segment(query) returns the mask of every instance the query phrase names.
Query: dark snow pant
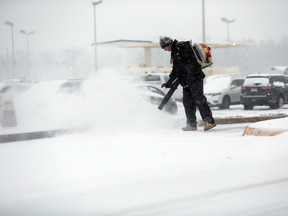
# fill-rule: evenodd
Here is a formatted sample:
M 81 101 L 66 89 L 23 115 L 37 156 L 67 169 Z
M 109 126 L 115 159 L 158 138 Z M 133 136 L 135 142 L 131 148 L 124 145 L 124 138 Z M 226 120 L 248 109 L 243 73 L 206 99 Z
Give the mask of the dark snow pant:
M 193 84 L 189 86 L 183 88 L 183 103 L 185 111 L 187 121 L 186 123 L 192 126 L 197 126 L 196 111 L 196 107 L 197 107 L 200 113 L 202 120 L 209 123 L 215 123 L 215 121 L 213 117 L 212 118 L 212 113 L 207 101 L 206 97 L 204 96 L 203 89 L 203 80 L 194 80 Z

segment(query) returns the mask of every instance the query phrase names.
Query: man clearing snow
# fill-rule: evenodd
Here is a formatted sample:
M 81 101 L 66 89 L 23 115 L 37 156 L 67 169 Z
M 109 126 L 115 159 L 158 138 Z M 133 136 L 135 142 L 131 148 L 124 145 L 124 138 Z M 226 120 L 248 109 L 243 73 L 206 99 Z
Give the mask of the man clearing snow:
M 198 63 L 189 41 L 181 41 L 173 40 L 169 37 L 165 36 L 160 38 L 160 45 L 163 50 L 171 52 L 171 62 L 173 66 L 172 70 L 169 76 L 170 78 L 167 82 L 162 84 L 161 87 L 170 88 L 174 80 L 178 78 L 180 83 L 183 87 L 183 103 L 187 120 L 186 122 L 186 126 L 181 129 L 184 131 L 197 131 L 196 108 L 198 107 L 202 120 L 205 122 L 204 131 L 206 131 L 216 126 L 214 119 L 206 98 L 203 93 L 203 80 L 205 76 L 201 68 L 201 65 Z

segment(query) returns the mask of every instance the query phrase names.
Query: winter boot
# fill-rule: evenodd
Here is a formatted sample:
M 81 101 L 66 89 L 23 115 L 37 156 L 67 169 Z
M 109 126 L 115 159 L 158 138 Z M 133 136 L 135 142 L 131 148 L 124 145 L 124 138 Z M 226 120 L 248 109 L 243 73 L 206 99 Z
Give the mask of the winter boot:
M 215 127 L 217 125 L 214 123 L 206 123 L 204 127 L 204 131 L 210 130 L 211 129 Z
M 186 126 L 181 129 L 184 131 L 196 131 L 197 130 L 197 126 L 192 125 L 188 124 Z

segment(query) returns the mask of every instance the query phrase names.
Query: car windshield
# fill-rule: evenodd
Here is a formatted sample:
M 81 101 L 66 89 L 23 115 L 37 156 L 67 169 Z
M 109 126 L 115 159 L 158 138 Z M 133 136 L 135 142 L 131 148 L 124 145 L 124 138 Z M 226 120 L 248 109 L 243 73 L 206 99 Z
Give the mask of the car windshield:
M 145 75 L 141 76 L 141 80 L 147 82 L 161 82 L 162 80 L 161 81 L 161 76 L 163 76 L 164 82 L 167 82 L 169 79 L 169 75 L 167 74 L 163 75 L 165 74 L 161 75 L 155 74 L 147 74 L 149 75 Z
M 59 90 L 67 93 L 74 93 L 79 92 L 81 87 L 82 83 L 81 81 L 77 81 L 73 82 L 74 81 L 70 81 L 63 83 L 59 88 Z
M 32 83 L 26 82 L 28 83 L 24 82 L 1 82 L 0 85 L 0 93 L 5 93 L 6 91 L 13 90 L 14 93 L 20 93 L 24 92 L 24 91 L 29 89 L 31 87 Z
M 244 82 L 243 86 L 265 86 L 269 85 L 269 78 L 267 77 L 247 77 Z
M 141 79 L 144 81 L 161 81 L 160 76 L 158 75 L 144 75 L 146 76 L 142 76 Z
M 160 95 L 165 96 L 165 93 L 155 87 L 151 86 L 147 86 L 147 87 L 150 91 Z

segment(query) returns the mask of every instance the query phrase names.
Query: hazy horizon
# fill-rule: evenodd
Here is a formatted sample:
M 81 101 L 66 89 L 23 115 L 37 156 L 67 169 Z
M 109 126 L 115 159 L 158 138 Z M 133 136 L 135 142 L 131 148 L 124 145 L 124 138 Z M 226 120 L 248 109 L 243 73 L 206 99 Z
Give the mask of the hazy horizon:
M 78 47 L 89 49 L 94 41 L 94 22 L 92 1 L 78 0 L 61 0 L 57 1 L 33 0 L 0 0 L 0 49 L 10 49 L 11 37 L 10 26 L 5 25 L 5 20 L 14 23 L 14 35 L 15 49 L 26 49 L 26 36 L 18 32 L 23 29 L 28 32 L 35 31 L 29 38 L 30 48 L 36 51 L 69 47 Z M 174 38 L 183 39 L 191 38 L 197 41 L 202 41 L 202 0 L 196 0 L 165 0 L 144 1 L 134 0 L 103 0 L 102 4 L 96 5 L 97 37 L 97 42 L 122 39 L 151 40 L 157 41 L 160 35 L 168 35 Z M 227 24 L 221 21 L 220 17 L 225 17 L 229 20 L 236 19 L 230 26 L 230 41 L 254 40 L 258 42 L 272 40 L 277 43 L 281 42 L 288 34 L 287 28 L 283 28 L 288 17 L 286 13 L 288 2 L 284 0 L 243 0 L 205 0 L 206 36 L 206 41 L 227 41 Z

